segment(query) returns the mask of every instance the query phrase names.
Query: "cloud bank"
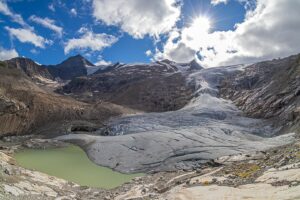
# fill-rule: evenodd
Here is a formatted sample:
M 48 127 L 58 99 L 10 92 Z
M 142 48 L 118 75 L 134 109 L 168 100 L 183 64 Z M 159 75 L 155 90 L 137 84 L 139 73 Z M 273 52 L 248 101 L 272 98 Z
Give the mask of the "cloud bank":
M 54 20 L 47 18 L 41 18 L 37 16 L 33 15 L 29 18 L 29 19 L 34 22 L 57 33 L 59 37 L 61 37 L 63 33 L 63 28 L 56 25 Z
M 7 60 L 12 58 L 17 57 L 19 56 L 15 49 L 4 49 L 4 48 L 0 46 L 0 60 Z
M 37 47 L 41 48 L 45 48 L 46 44 L 52 44 L 52 41 L 46 39 L 41 36 L 37 35 L 33 30 L 24 28 L 14 28 L 8 27 L 6 26 L 5 28 L 9 33 L 12 38 L 15 38 L 19 40 L 20 42 L 25 43 L 30 43 Z
M 85 50 L 100 51 L 105 48 L 110 46 L 119 40 L 118 39 L 118 38 L 112 35 L 110 35 L 103 33 L 98 34 L 88 30 L 84 29 L 80 29 L 81 37 L 68 40 L 66 44 L 65 45 L 64 50 L 65 54 L 67 54 L 72 50 L 76 49 Z
M 202 64 L 208 67 L 212 67 L 216 66 L 251 62 L 279 57 L 283 57 L 300 52 L 300 42 L 299 38 L 300 30 L 300 1 L 293 1 L 279 0 L 257 0 L 255 9 L 247 11 L 244 22 L 235 25 L 234 30 L 224 31 L 217 31 L 198 34 L 201 27 L 197 28 L 192 25 L 185 27 L 180 30 L 174 30 L 169 34 L 169 38 L 161 51 L 157 51 L 155 57 L 157 59 L 166 58 L 181 62 L 188 61 L 193 58 L 200 59 Z M 248 4 L 251 2 L 244 2 Z
M 181 10 L 180 11 L 181 5 L 178 0 L 116 0 L 113 1 L 109 0 L 93 0 L 93 14 L 96 19 L 108 25 L 114 25 L 118 26 L 125 32 L 126 32 L 135 38 L 142 38 L 146 35 L 153 36 L 158 36 L 161 34 L 169 32 L 174 27 L 180 16 Z
M 17 14 L 10 10 L 5 1 L 4 0 L 0 0 L 0 13 L 1 13 L 5 15 L 10 17 L 14 22 L 18 23 L 23 26 L 27 26 L 26 22 L 24 20 L 21 15 Z

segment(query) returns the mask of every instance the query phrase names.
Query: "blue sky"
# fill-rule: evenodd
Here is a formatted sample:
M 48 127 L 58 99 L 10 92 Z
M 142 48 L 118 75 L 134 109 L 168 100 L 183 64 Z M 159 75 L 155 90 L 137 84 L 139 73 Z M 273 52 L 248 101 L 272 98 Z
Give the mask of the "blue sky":
M 63 43 L 69 39 L 77 36 L 76 33 L 82 26 L 90 27 L 94 32 L 111 34 L 120 37 L 118 41 L 110 47 L 106 48 L 101 51 L 95 52 L 88 58 L 93 62 L 97 62 L 100 55 L 106 61 L 116 62 L 119 61 L 127 63 L 136 62 L 149 62 L 150 58 L 144 53 L 149 49 L 153 51 L 155 47 L 152 36 L 147 36 L 142 39 L 135 39 L 131 36 L 123 32 L 117 26 L 108 26 L 102 23 L 96 22 L 92 14 L 92 7 L 89 3 L 85 3 L 81 1 L 66 1 L 62 4 L 56 1 L 23 0 L 25 1 L 7 2 L 10 9 L 19 14 L 27 21 L 33 15 L 38 16 L 42 18 L 46 17 L 55 20 L 57 25 L 63 27 L 64 34 L 62 38 L 58 38 L 53 31 L 29 21 L 30 26 L 33 26 L 37 33 L 54 41 L 54 44 L 48 46 L 44 49 L 38 48 L 29 43 L 23 43 L 16 39 L 10 39 L 9 33 L 3 27 L 8 26 L 16 28 L 20 27 L 19 23 L 14 23 L 8 16 L 0 15 L 1 23 L 0 22 L 1 32 L 1 46 L 5 48 L 15 48 L 20 55 L 31 58 L 40 63 L 47 64 L 52 64 L 57 63 L 69 56 L 80 53 L 84 54 L 87 52 L 76 49 L 65 55 Z M 245 12 L 243 5 L 235 1 L 233 1 L 226 5 L 214 6 L 207 0 L 184 0 L 182 10 L 182 21 L 177 22 L 183 24 L 188 23 L 195 16 L 201 15 L 203 13 L 208 13 L 216 20 L 215 29 L 222 30 L 232 29 L 235 23 L 243 20 Z M 70 11 L 72 8 L 77 10 L 77 15 L 75 17 Z M 55 12 L 49 9 L 49 5 L 54 5 Z
M 246 14 L 258 10 L 261 17 L 265 12 L 260 7 L 274 4 L 279 6 L 282 0 L 265 1 L 269 5 L 261 5 L 264 1 L 246 0 L 156 0 L 151 1 L 139 0 L 75 0 L 0 0 L 0 48 L 3 52 L 8 51 L 9 55 L 17 55 L 31 58 L 42 64 L 56 64 L 70 56 L 80 53 L 95 63 L 99 61 L 106 62 L 122 62 L 126 63 L 141 62 L 149 62 L 153 60 L 166 58 L 181 62 L 195 58 L 207 65 L 215 65 L 232 61 L 234 57 L 239 62 L 246 62 L 250 59 L 264 59 L 277 56 L 276 49 L 265 52 L 268 46 L 261 44 L 262 54 L 256 57 L 254 45 L 252 54 L 242 45 L 248 41 L 246 31 L 253 32 L 253 27 L 249 25 L 252 19 L 245 19 Z M 296 9 L 299 8 L 298 0 L 287 0 L 285 4 L 291 4 L 288 8 L 295 8 L 295 13 L 291 12 L 298 18 Z M 205 26 L 203 18 L 210 22 L 207 30 L 202 31 L 201 27 Z M 240 34 L 245 34 L 245 41 L 240 41 Z M 293 38 L 297 30 L 291 30 Z M 194 24 L 197 18 L 201 19 L 198 24 Z M 297 46 L 293 51 L 288 53 L 298 52 Z M 48 20 L 48 26 L 42 23 Z M 255 30 L 263 35 L 262 30 Z M 231 57 L 231 61 L 224 57 Z M 157 19 L 160 14 L 162 19 Z M 33 40 L 31 33 L 35 35 Z M 251 34 L 248 38 L 254 38 Z M 295 24 L 300 21 L 296 19 Z M 15 15 L 20 15 L 18 19 Z M 283 9 L 282 13 L 287 12 Z M 240 27 L 236 28 L 238 23 Z M 89 39 L 90 43 L 86 43 Z

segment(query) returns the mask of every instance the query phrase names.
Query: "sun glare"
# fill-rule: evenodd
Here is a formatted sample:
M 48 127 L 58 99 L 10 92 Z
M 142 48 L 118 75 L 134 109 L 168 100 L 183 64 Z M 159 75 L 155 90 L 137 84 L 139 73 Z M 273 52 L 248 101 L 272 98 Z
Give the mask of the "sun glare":
M 192 27 L 197 27 L 197 30 L 200 32 L 204 33 L 208 33 L 211 27 L 211 23 L 210 19 L 206 17 L 201 16 L 196 18 L 195 18 L 192 23 Z

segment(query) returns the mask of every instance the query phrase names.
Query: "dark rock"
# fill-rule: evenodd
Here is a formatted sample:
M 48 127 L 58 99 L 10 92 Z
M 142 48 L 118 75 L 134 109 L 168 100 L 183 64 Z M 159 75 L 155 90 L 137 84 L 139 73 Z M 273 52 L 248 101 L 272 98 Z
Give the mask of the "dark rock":
M 43 67 L 46 67 L 52 75 L 54 78 L 58 77 L 64 80 L 70 80 L 76 77 L 85 76 L 87 76 L 87 66 L 95 66 L 79 54 L 75 56 L 71 57 L 61 63 L 57 65 L 53 65 L 45 66 Z
M 19 58 L 14 58 L 7 61 L 4 62 L 6 62 L 8 66 L 19 69 L 23 72 L 28 76 L 33 78 L 36 76 L 42 77 L 48 79 L 53 79 L 53 77 L 49 71 L 48 70 L 48 69 L 40 65 L 39 65 L 30 59 L 21 57 L 17 57 Z
M 139 110 L 154 112 L 168 111 L 180 109 L 189 102 L 192 97 L 192 89 L 186 83 L 185 77 L 182 75 L 176 67 L 176 65 L 172 66 L 159 63 L 148 64 L 126 65 L 122 65 L 118 63 L 87 77 L 81 77 L 73 79 L 70 83 L 66 85 L 60 90 L 57 92 L 69 94 L 81 100 L 92 102 L 103 100 Z

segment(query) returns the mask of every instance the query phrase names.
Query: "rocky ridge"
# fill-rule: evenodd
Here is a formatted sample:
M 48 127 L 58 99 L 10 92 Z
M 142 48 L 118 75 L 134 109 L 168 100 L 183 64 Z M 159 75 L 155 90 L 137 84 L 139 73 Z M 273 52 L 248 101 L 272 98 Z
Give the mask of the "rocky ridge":
M 19 69 L 19 70 L 23 72 L 29 77 L 31 77 L 36 80 L 40 78 L 43 78 L 52 80 L 53 78 L 52 74 L 45 68 L 39 64 L 30 59 L 21 57 L 17 57 L 19 58 L 14 58 L 4 62 L 7 65 L 13 68 Z
M 76 55 L 69 58 L 61 63 L 57 65 L 53 65 L 43 66 L 45 68 L 51 73 L 54 78 L 58 78 L 57 77 L 64 80 L 70 80 L 76 77 L 83 76 L 87 76 L 88 72 L 87 71 L 87 66 L 92 67 L 95 65 L 91 63 L 90 62 L 80 55 Z

